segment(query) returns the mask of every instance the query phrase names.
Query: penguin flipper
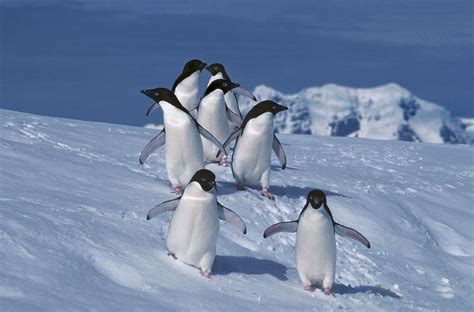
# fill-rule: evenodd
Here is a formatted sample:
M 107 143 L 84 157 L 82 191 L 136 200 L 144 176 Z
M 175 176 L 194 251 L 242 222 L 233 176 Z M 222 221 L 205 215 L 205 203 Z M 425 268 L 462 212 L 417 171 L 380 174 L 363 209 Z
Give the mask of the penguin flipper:
M 139 160 L 140 164 L 143 165 L 147 158 L 157 149 L 161 146 L 165 144 L 166 141 L 165 128 L 163 128 L 158 135 L 157 135 L 149 141 L 142 151 L 140 155 Z
M 249 91 L 245 89 L 240 87 L 235 87 L 237 88 L 232 89 L 233 92 L 240 95 L 245 96 L 253 100 L 253 101 L 257 101 L 257 100 L 254 94 Z
M 214 135 L 213 135 L 207 130 L 203 127 L 196 121 L 195 120 L 197 128 L 200 134 L 205 138 L 211 142 L 215 145 L 220 149 L 219 153 L 223 153 L 222 152 L 226 155 L 227 155 L 227 153 L 224 147 Z
M 274 151 L 278 158 L 280 163 L 281 163 L 282 169 L 285 169 L 287 160 L 286 159 L 286 155 L 281 144 L 277 138 L 275 134 L 273 136 L 273 140 L 272 147 L 273 151 Z
M 240 127 L 243 121 L 243 120 L 240 116 L 235 113 L 229 108 L 226 105 L 226 114 L 229 121 L 236 125 Z
M 219 219 L 226 221 L 232 224 L 241 232 L 245 235 L 247 231 L 246 226 L 244 222 L 235 212 L 230 209 L 225 207 L 217 201 L 218 209 Z
M 234 109 L 227 105 L 227 101 L 226 103 L 226 107 L 228 107 L 233 112 L 238 115 L 239 115 L 240 119 L 243 121 L 242 113 L 241 113 L 238 102 L 238 98 L 236 94 L 233 91 L 232 94 L 235 100 L 236 106 Z
M 235 130 L 223 144 L 224 148 L 226 147 L 235 139 L 242 133 L 242 129 L 240 126 L 239 128 Z M 220 156 L 221 152 L 222 151 L 219 151 L 216 156 L 217 159 Z
M 159 107 L 159 104 L 155 102 L 148 108 L 148 109 L 146 113 L 146 116 L 148 116 Z
M 157 205 L 150 210 L 147 215 L 147 220 L 150 220 L 160 214 L 168 211 L 172 211 L 176 209 L 179 203 L 181 196 L 179 197 L 171 200 L 165 201 Z
M 189 111 L 189 113 L 193 118 L 193 119 L 197 120 L 196 119 L 198 115 L 198 107 L 195 108 Z
M 298 221 L 294 221 L 282 222 L 274 224 L 267 228 L 264 232 L 263 237 L 266 238 L 276 233 L 282 232 L 286 232 L 293 233 L 297 231 Z
M 351 238 L 359 242 L 365 246 L 365 247 L 370 248 L 371 246 L 369 241 L 360 233 L 354 229 L 345 226 L 337 223 L 334 223 L 334 225 L 335 233 L 341 236 Z

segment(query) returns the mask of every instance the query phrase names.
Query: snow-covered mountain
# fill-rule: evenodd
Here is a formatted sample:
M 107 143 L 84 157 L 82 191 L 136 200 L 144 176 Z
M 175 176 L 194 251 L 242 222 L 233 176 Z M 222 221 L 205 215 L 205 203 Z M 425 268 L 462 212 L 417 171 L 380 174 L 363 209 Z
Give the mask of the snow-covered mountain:
M 208 166 L 217 174 L 219 201 L 239 214 L 247 224 L 248 232 L 244 237 L 225 222 L 221 224 L 212 279 L 207 281 L 193 268 L 166 256 L 165 238 L 171 213 L 146 222 L 146 212 L 157 203 L 172 198 L 164 166 L 164 149 L 159 149 L 143 167 L 137 163 L 140 150 L 159 130 L 39 116 L 0 109 L 0 311 L 363 311 L 473 311 L 473 198 L 474 173 L 472 163 L 474 152 L 473 146 L 432 144 L 301 135 L 279 135 L 288 158 L 288 168 L 283 171 L 274 166 L 270 186 L 276 197 L 276 202 L 262 199 L 255 188 L 238 193 L 229 167 Z M 326 296 L 320 291 L 311 294 L 303 290 L 295 266 L 295 234 L 279 234 L 263 240 L 262 233 L 266 227 L 276 222 L 296 219 L 305 201 L 305 195 L 313 188 L 323 189 L 328 196 L 328 203 L 337 222 L 359 229 L 370 241 L 373 247 L 369 250 L 348 239 L 337 237 L 338 255 L 334 296 Z
M 394 83 L 367 89 L 358 89 L 329 84 L 319 87 L 306 88 L 295 94 L 288 95 L 284 94 L 264 85 L 257 86 L 253 92 L 259 100 L 273 100 L 289 107 L 288 111 L 278 114 L 275 125 L 276 130 L 281 133 L 310 134 L 325 136 L 344 136 L 391 140 L 437 143 L 471 143 L 474 137 L 465 131 L 461 121 L 451 116 L 447 110 L 440 106 L 423 100 L 415 96 L 407 90 Z M 241 98 L 241 109 L 245 114 L 255 103 L 246 98 Z

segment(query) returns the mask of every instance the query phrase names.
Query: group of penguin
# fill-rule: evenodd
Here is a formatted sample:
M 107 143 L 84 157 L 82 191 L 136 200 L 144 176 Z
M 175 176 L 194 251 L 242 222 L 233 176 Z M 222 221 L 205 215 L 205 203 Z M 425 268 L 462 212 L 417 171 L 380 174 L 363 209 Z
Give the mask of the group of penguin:
M 269 100 L 258 102 L 244 118 L 239 110 L 237 94 L 257 100 L 253 94 L 231 81 L 222 64 L 217 63 L 208 65 L 196 59 L 187 62 L 171 89 L 162 87 L 140 91 L 154 101 L 146 114 L 148 115 L 159 107 L 163 110 L 164 127 L 142 150 L 139 160 L 141 164 L 160 146 L 165 145 L 166 168 L 170 183 L 179 197 L 158 204 L 147 213 L 147 221 L 166 211 L 173 211 L 166 240 L 168 255 L 200 269 L 202 275 L 209 278 L 216 253 L 217 238 L 219 230 L 219 219 L 230 223 L 246 235 L 246 225 L 236 213 L 218 202 L 217 197 L 215 173 L 203 167 L 208 163 L 217 163 L 222 166 L 230 165 L 238 190 L 244 190 L 247 185 L 262 185 L 261 195 L 269 199 L 275 200 L 269 189 L 272 149 L 280 162 L 283 170 L 286 166 L 286 155 L 274 132 L 274 115 L 289 108 Z M 325 294 L 329 295 L 335 279 L 336 253 L 335 234 L 351 238 L 370 248 L 370 242 L 358 231 L 335 222 L 323 191 L 315 189 L 307 194 L 306 203 L 297 220 L 273 224 L 264 231 L 264 239 L 278 232 L 296 232 L 296 264 L 298 273 L 305 290 L 314 292 L 316 286 L 321 287 Z M 211 74 L 204 96 L 200 97 L 200 74 L 206 68 Z M 230 143 L 236 140 L 230 164 L 227 159 Z

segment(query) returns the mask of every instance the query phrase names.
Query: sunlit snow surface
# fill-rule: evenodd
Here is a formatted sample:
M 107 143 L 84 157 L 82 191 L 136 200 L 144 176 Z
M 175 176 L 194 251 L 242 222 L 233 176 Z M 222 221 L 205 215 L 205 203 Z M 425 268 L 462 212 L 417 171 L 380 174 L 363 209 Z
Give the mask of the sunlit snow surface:
M 298 135 L 279 135 L 288 156 L 288 169 L 281 171 L 275 158 L 270 188 L 276 195 L 276 202 L 261 199 L 257 189 L 237 193 L 230 168 L 208 166 L 217 173 L 219 201 L 240 215 L 247 222 L 248 234 L 244 236 L 222 222 L 212 280 L 207 280 L 199 275 L 198 270 L 166 256 L 165 237 L 171 214 L 162 215 L 150 221 L 145 221 L 146 211 L 161 201 L 173 198 L 164 168 L 164 148 L 153 154 L 145 166 L 138 165 L 138 154 L 157 130 L 45 117 L 1 110 L 0 169 L 0 311 L 61 311 L 92 310 L 103 311 L 244 310 L 327 311 L 344 309 L 358 311 L 470 311 L 473 307 L 473 219 L 474 154 L 472 146 L 446 145 Z M 335 295 L 327 297 L 320 291 L 310 294 L 304 291 L 295 268 L 294 234 L 279 234 L 264 240 L 262 234 L 265 228 L 275 222 L 296 219 L 304 203 L 304 197 L 311 188 L 322 188 L 328 196 L 328 203 L 337 222 L 359 229 L 370 241 L 373 249 L 367 249 L 353 241 L 339 237 Z

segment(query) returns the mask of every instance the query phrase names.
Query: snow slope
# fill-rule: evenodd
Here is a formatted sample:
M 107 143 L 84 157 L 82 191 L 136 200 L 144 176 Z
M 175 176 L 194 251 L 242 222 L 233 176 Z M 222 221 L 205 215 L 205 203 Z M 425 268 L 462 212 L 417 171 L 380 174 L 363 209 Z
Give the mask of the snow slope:
M 257 86 L 253 92 L 259 100 L 270 99 L 285 105 L 289 106 L 289 110 L 277 116 L 276 130 L 281 133 L 312 134 L 327 136 L 346 136 L 379 139 L 437 143 L 467 143 L 474 142 L 474 136 L 465 130 L 461 121 L 455 118 L 443 107 L 418 98 L 407 90 L 394 83 L 390 83 L 379 87 L 364 89 L 358 89 L 331 84 L 320 87 L 306 88 L 295 94 L 287 95 L 264 85 Z M 241 107 L 243 112 L 248 112 L 255 103 L 248 99 L 241 98 Z
M 295 135 L 279 135 L 287 153 L 289 169 L 282 171 L 275 166 L 270 186 L 277 197 L 275 202 L 262 199 L 256 189 L 237 193 L 229 168 L 210 166 L 217 174 L 219 201 L 243 216 L 249 232 L 244 237 L 227 224 L 222 224 L 212 280 L 206 280 L 194 269 L 166 256 L 165 239 L 170 213 L 146 222 L 146 211 L 159 202 L 172 198 L 163 163 L 164 151 L 159 149 L 142 168 L 138 163 L 139 152 L 157 130 L 46 117 L 1 110 L 0 169 L 0 311 L 168 311 L 187 310 L 254 311 L 259 310 L 292 311 L 316 310 L 393 311 L 470 311 L 473 307 L 473 157 L 473 147 L 458 145 L 421 144 L 392 141 Z M 310 294 L 304 291 L 297 277 L 293 234 L 280 234 L 264 240 L 262 231 L 273 222 L 296 219 L 304 203 L 304 197 L 311 188 L 320 188 L 326 191 L 335 220 L 361 231 L 372 243 L 370 250 L 350 240 L 337 237 L 338 253 L 335 296 L 327 297 L 320 291 Z

